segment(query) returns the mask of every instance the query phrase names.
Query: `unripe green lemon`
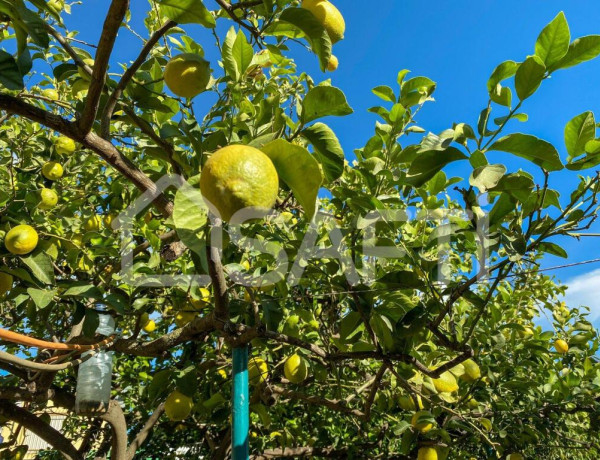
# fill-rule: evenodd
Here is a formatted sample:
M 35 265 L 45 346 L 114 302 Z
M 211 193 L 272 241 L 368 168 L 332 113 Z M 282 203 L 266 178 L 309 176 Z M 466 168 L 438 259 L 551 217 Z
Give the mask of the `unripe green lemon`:
M 565 354 L 569 351 L 569 346 L 567 342 L 561 339 L 557 340 L 556 339 L 554 346 L 557 352 L 561 354 Z
M 116 216 L 116 215 L 112 213 L 106 215 L 103 220 L 104 224 L 104 226 L 108 229 L 112 229 L 112 224 Z
M 72 84 L 71 88 L 71 92 L 74 97 L 77 98 L 81 95 L 81 97 L 85 97 L 89 91 L 90 81 L 85 79 L 78 79 Z
M 479 367 L 477 363 L 471 359 L 468 359 L 462 363 L 465 371 L 465 373 L 460 377 L 465 381 L 469 382 L 473 382 L 481 377 L 481 372 Z
M 435 387 L 438 392 L 442 392 L 451 393 L 457 391 L 459 387 L 453 374 L 447 371 L 442 373 L 439 378 L 433 379 L 433 383 Z
M 55 141 L 54 145 L 57 153 L 65 155 L 72 154 L 76 149 L 76 145 L 74 140 L 66 136 L 59 136 Z
M 78 67 L 78 72 L 81 78 L 87 81 L 91 81 L 91 76 L 87 74 L 83 67 Z M 94 59 L 88 58 L 86 58 L 82 60 L 86 65 L 93 69 L 95 63 Z
M 99 231 L 100 227 L 101 227 L 102 221 L 101 217 L 98 215 L 94 214 L 84 222 L 83 229 L 87 232 L 95 232 Z
M 294 354 L 287 359 L 284 366 L 284 375 L 289 381 L 293 383 L 298 384 L 304 381 L 308 376 L 308 369 L 305 361 L 302 357 L 297 354 Z
M 518 453 L 511 453 L 507 458 L 507 460 L 524 460 L 524 456 L 522 454 Z
M 164 72 L 164 80 L 170 90 L 178 96 L 186 98 L 192 98 L 204 91 L 209 83 L 211 75 L 210 63 L 198 54 L 186 53 L 173 57 L 168 63 Z
M 167 417 L 172 421 L 181 421 L 188 417 L 193 407 L 193 402 L 191 398 L 176 390 L 175 389 L 167 398 L 164 406 Z
M 251 358 L 248 364 L 248 379 L 251 384 L 257 384 L 261 382 L 265 381 L 268 373 L 268 366 L 266 362 L 261 358 Z
M 58 202 L 58 196 L 54 190 L 46 188 L 41 188 L 39 195 L 40 201 L 38 207 L 43 210 L 48 210 L 54 208 Z
M 328 62 L 327 69 L 328 71 L 332 72 L 338 69 L 339 65 L 339 61 L 337 57 L 333 55 L 332 54 Z
M 277 172 L 270 158 L 258 149 L 243 145 L 233 145 L 223 148 L 212 154 L 201 173 L 200 186 L 203 196 L 218 213 L 223 220 L 229 221 L 234 214 L 242 209 L 249 208 L 265 213 L 269 211 L 275 203 L 278 194 L 279 180 Z
M 55 181 L 59 179 L 63 176 L 64 172 L 62 165 L 56 162 L 52 161 L 48 162 L 42 166 L 42 174 L 46 179 L 50 180 Z
M 37 246 L 39 239 L 38 235 L 35 229 L 28 225 L 18 225 L 9 231 L 6 235 L 4 243 L 7 250 L 13 254 L 20 255 L 24 255 L 33 251 Z
M 4 297 L 10 290 L 12 287 L 14 280 L 13 276 L 7 273 L 1 272 L 0 273 L 0 298 Z
M 59 95 L 57 91 L 54 89 L 48 88 L 50 89 L 46 89 L 42 90 L 41 95 L 51 100 L 56 101 L 59 99 Z
M 530 327 L 525 327 L 524 329 L 519 331 L 518 333 L 520 337 L 526 339 L 532 337 L 534 334 L 534 332 L 532 328 Z
M 417 460 L 438 460 L 438 455 L 436 449 L 432 447 L 421 447 L 418 451 L 418 455 Z
M 329 34 L 332 43 L 335 43 L 344 38 L 345 28 L 345 22 L 343 17 L 339 10 L 330 2 L 326 0 L 302 0 L 302 8 L 309 10 L 323 26 Z
M 426 433 L 433 428 L 433 424 L 429 422 L 418 422 L 419 418 L 426 415 L 432 415 L 427 411 L 419 411 L 412 415 L 411 421 L 411 425 L 416 429 L 422 433 Z

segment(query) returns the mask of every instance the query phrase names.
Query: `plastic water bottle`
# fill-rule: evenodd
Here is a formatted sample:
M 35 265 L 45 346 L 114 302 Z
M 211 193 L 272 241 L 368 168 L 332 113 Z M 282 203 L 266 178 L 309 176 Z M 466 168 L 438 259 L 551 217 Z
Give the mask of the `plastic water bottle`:
M 75 408 L 76 413 L 84 415 L 93 415 L 106 412 L 110 399 L 113 363 L 113 352 L 99 351 L 99 352 L 79 365 L 77 381 Z M 115 328 L 115 323 L 114 319 L 111 315 L 104 313 L 108 309 L 103 305 L 96 305 L 96 309 L 99 313 L 99 324 L 96 330 L 96 334 L 107 336 L 114 334 Z M 92 352 L 87 352 L 82 355 L 84 358 Z

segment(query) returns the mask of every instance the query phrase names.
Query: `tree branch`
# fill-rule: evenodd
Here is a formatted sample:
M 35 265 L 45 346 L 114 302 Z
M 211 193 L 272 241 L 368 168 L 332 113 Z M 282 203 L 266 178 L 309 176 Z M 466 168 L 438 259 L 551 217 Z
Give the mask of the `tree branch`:
M 113 435 L 111 455 L 111 459 L 116 460 L 127 460 L 127 424 L 122 409 L 118 402 L 111 400 L 109 404 L 109 408 L 107 412 L 101 416 L 101 419 L 107 422 L 111 427 Z
M 209 274 L 212 280 L 215 298 L 215 309 L 214 314 L 216 319 L 223 322 L 227 322 L 229 318 L 229 310 L 228 289 L 220 256 L 219 249 L 211 244 L 207 244 L 207 256 L 209 267 Z M 211 231 L 222 231 L 222 222 L 219 218 L 215 218 Z
M 137 451 L 144 443 L 152 431 L 155 425 L 158 421 L 164 412 L 164 403 L 161 403 L 154 411 L 148 419 L 141 430 L 138 433 L 127 449 L 127 460 L 133 460 Z
M 146 60 L 152 49 L 160 39 L 163 36 L 172 28 L 178 25 L 173 21 L 168 21 L 155 32 L 151 36 L 142 49 L 138 57 L 133 63 L 125 72 L 114 90 L 109 97 L 102 116 L 100 134 L 102 138 L 107 139 L 110 135 L 110 121 L 117 103 L 126 87 L 137 71 Z
M 235 8 L 228 2 L 224 0 L 216 0 L 216 1 L 234 21 L 247 30 L 252 34 L 255 39 L 258 39 L 260 36 L 260 32 L 254 27 L 247 24 L 242 20 L 238 18 L 235 12 Z
M 117 149 L 114 145 L 91 132 L 85 135 L 81 133 L 77 125 L 61 117 L 12 96 L 0 93 L 0 108 L 12 113 L 28 118 L 75 140 L 96 153 L 134 184 L 141 192 L 150 192 L 156 197 L 153 202 L 155 207 L 166 217 L 171 216 L 173 209 L 173 204 L 158 189 L 155 183 Z
M 82 115 L 79 121 L 79 126 L 82 133 L 87 133 L 91 130 L 97 115 L 101 96 L 103 92 L 110 58 L 119 29 L 128 10 L 129 6 L 129 0 L 112 0 L 110 7 L 103 26 L 103 31 L 98 46 L 95 57 L 94 66 L 89 89 Z
M 62 453 L 67 460 L 83 460 L 84 458 L 71 443 L 70 441 L 57 430 L 28 411 L 6 400 L 0 400 L 0 415 L 1 415 L 21 425 L 30 431 Z

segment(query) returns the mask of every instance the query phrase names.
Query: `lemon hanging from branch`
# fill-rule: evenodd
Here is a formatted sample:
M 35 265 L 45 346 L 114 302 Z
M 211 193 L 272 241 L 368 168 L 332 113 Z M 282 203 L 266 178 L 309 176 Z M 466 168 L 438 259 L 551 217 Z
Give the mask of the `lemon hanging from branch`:
M 274 205 L 278 194 L 279 184 L 278 173 L 269 157 L 259 150 L 250 146 L 240 145 L 232 145 L 223 148 L 214 153 L 206 163 L 201 175 L 200 186 L 203 197 L 209 202 L 209 206 L 213 208 L 224 221 L 230 221 L 233 215 L 243 209 L 250 209 L 266 214 Z
M 190 53 L 185 53 L 174 57 L 170 60 L 165 69 L 164 76 L 165 82 L 171 91 L 178 96 L 190 99 L 205 91 L 210 81 L 211 74 L 210 63 L 199 55 Z
M 306 9 L 312 13 L 323 26 L 329 35 L 332 43 L 336 43 L 344 38 L 345 28 L 345 21 L 340 11 L 330 2 L 326 0 L 303 0 L 302 4 L 302 8 Z

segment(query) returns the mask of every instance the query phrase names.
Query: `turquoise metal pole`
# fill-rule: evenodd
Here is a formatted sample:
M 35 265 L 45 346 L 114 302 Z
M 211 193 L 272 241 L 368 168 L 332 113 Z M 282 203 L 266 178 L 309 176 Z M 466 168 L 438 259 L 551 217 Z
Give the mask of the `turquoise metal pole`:
M 232 405 L 232 460 L 249 460 L 249 395 L 248 372 L 248 347 L 233 348 L 233 382 Z

